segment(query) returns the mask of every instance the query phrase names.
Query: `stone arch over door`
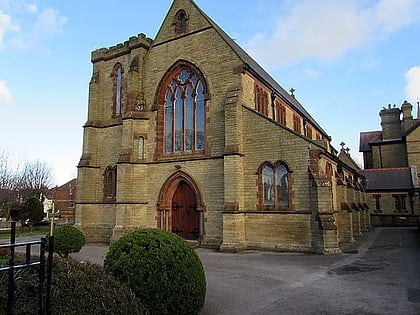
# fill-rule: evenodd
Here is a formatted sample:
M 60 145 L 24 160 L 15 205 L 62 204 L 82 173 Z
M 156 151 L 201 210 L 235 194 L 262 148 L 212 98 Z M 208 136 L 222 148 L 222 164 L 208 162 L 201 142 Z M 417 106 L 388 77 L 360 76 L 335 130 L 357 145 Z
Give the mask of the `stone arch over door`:
M 157 227 L 174 233 L 186 239 L 193 240 L 201 240 L 204 234 L 204 209 L 202 201 L 202 195 L 195 181 L 190 176 L 183 172 L 179 171 L 171 176 L 163 185 L 159 195 L 159 199 L 157 209 Z

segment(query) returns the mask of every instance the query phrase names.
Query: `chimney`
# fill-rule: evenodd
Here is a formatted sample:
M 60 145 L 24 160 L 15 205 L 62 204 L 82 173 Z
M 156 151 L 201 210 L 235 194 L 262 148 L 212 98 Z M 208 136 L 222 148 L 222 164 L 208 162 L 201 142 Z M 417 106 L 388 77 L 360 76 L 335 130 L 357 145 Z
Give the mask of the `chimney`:
M 413 125 L 412 106 L 409 102 L 405 101 L 404 102 L 401 107 L 401 110 L 403 114 L 402 123 L 402 127 L 404 132 L 405 132 Z
M 383 135 L 383 140 L 400 139 L 402 135 L 400 116 L 401 111 L 396 106 L 392 107 L 389 103 L 388 108 L 382 109 L 379 114 L 381 118 L 381 123 Z

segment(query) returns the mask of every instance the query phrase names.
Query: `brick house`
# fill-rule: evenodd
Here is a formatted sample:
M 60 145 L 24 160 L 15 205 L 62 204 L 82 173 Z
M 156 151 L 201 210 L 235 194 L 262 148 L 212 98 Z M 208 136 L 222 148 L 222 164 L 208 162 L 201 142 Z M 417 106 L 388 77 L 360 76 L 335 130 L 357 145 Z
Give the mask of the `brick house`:
M 198 241 L 202 246 L 215 247 L 225 251 L 236 251 L 248 249 L 289 250 L 330 253 L 339 252 L 339 243 L 352 240 L 369 226 L 369 213 L 365 203 L 364 178 L 353 166 L 340 159 L 330 142 L 330 137 L 296 99 L 293 94 L 288 93 L 191 0 L 174 0 L 154 40 L 141 34 L 113 47 L 92 51 L 93 74 L 89 86 L 88 118 L 84 128 L 83 153 L 78 166 L 76 226 L 83 231 L 89 242 L 112 242 L 134 228 L 157 228 L 174 232 L 187 239 Z
M 367 179 L 366 189 L 368 195 L 367 200 L 371 209 L 372 224 L 376 226 L 391 226 L 400 225 L 405 226 L 418 225 L 420 221 L 419 176 L 417 171 L 420 166 L 420 119 L 412 117 L 412 105 L 405 101 L 400 108 L 389 105 L 388 108 L 383 108 L 380 112 L 382 130 L 378 131 L 362 132 L 360 136 L 360 146 L 359 151 L 363 153 L 365 169 L 361 172 Z
M 73 179 L 68 182 L 60 186 L 55 187 L 49 190 L 47 193 L 46 199 L 44 203 L 44 212 L 51 209 L 51 201 L 55 202 L 54 203 L 54 207 L 56 210 L 60 210 L 60 221 L 64 223 L 74 223 L 75 215 L 75 206 L 76 196 L 77 180 Z

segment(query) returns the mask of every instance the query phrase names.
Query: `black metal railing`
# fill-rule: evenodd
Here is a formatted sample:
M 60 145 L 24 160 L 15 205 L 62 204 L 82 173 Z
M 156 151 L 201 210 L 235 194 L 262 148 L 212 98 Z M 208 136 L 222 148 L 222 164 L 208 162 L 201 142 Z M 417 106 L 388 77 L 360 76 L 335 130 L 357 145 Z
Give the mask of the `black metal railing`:
M 10 244 L 0 244 L 0 250 L 9 250 L 9 261 L 8 266 L 2 267 L 0 268 L 0 272 L 8 272 L 8 289 L 7 312 L 8 315 L 16 314 L 14 311 L 16 295 L 16 282 L 17 274 L 21 271 L 28 268 L 38 268 L 38 293 L 39 303 L 38 314 L 51 314 L 50 299 L 53 250 L 53 236 L 50 236 L 48 243 L 45 237 L 41 237 L 41 240 L 16 243 L 16 222 L 11 222 L 10 239 Z M 20 247 L 25 247 L 25 261 L 22 263 L 16 259 L 16 249 Z M 39 245 L 39 258 L 32 257 L 32 248 Z M 46 253 L 48 253 L 48 258 L 46 261 Z

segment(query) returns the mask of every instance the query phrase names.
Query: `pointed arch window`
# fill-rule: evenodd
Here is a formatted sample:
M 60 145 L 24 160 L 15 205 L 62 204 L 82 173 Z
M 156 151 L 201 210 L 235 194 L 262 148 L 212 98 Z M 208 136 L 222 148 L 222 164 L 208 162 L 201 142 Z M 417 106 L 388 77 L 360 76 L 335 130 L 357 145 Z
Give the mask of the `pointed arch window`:
M 163 121 L 163 154 L 182 153 L 190 153 L 203 152 L 205 149 L 205 103 L 206 103 L 205 94 L 206 88 L 201 75 L 196 71 L 187 67 L 179 67 L 168 76 L 167 84 L 164 90 Z
M 289 183 L 290 177 L 290 173 L 287 166 L 283 162 L 279 162 L 274 165 L 265 161 L 260 167 L 259 175 L 260 173 L 259 198 L 259 209 L 288 209 L 290 205 L 290 187 Z
M 175 23 L 174 21 L 175 29 L 175 34 L 179 35 L 187 32 L 187 24 L 188 20 L 186 12 L 183 10 L 179 10 L 181 11 L 178 11 L 175 17 Z
M 114 91 L 113 106 L 114 104 L 113 112 L 114 116 L 117 116 L 121 115 L 122 103 L 122 97 L 123 75 L 123 69 L 121 64 L 117 63 L 114 67 L 112 75 L 114 79 Z
M 286 126 L 286 110 L 285 105 L 280 102 L 281 101 L 276 100 L 276 119 L 281 125 Z
M 104 173 L 104 201 L 110 201 L 115 202 L 116 198 L 116 194 L 117 176 L 117 168 L 118 167 L 115 166 L 111 167 L 107 167 Z
M 262 114 L 267 116 L 268 114 L 268 94 L 267 92 L 263 90 L 263 88 L 257 85 L 255 85 L 255 109 Z

